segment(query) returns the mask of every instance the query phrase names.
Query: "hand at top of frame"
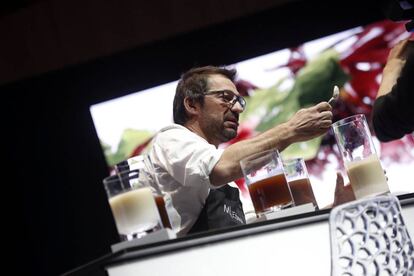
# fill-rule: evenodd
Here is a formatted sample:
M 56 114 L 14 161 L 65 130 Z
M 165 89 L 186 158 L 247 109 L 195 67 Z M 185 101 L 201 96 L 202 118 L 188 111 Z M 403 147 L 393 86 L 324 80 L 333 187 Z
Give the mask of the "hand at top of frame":
M 393 85 L 396 83 L 397 79 L 400 75 L 401 71 L 404 66 L 409 55 L 414 55 L 414 40 L 405 39 L 396 44 L 390 51 L 387 60 L 386 64 L 383 71 L 382 80 L 378 91 L 377 98 L 382 95 L 389 93 L 392 89 Z

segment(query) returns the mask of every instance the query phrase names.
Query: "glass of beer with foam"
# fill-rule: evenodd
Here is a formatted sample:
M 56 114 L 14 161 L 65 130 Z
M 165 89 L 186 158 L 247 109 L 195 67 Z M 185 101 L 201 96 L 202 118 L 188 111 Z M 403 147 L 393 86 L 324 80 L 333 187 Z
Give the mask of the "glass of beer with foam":
M 248 187 L 249 192 L 257 217 L 267 213 L 280 210 L 294 205 L 290 189 L 287 182 L 279 152 L 275 149 L 266 151 L 254 154 L 245 158 L 240 161 L 241 168 L 244 176 L 245 182 Z

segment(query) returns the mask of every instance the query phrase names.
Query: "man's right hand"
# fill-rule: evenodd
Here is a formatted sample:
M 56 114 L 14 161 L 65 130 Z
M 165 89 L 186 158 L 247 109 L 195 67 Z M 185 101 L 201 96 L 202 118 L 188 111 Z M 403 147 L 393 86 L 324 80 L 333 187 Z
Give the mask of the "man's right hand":
M 314 106 L 307 108 L 301 109 L 296 113 L 293 116 L 287 123 L 293 134 L 292 140 L 295 142 L 305 141 L 319 136 L 325 133 L 329 129 L 332 124 L 332 107 L 326 102 L 322 102 Z

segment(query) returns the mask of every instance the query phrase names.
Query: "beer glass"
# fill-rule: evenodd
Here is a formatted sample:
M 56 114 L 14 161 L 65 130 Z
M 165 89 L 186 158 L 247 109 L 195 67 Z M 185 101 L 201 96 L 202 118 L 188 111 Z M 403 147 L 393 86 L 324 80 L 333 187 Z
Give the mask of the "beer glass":
M 353 116 L 348 117 L 336 122 L 332 126 L 338 147 L 344 163 L 350 183 L 354 192 L 356 199 L 360 199 L 366 197 L 389 193 L 389 189 L 384 171 L 381 165 L 379 158 L 376 153 L 372 138 L 365 116 L 361 113 Z
M 296 206 L 308 203 L 312 203 L 317 210 L 318 207 L 313 191 L 312 187 L 307 170 L 305 162 L 303 158 L 293 158 L 291 159 L 283 160 L 283 164 L 287 179 L 292 195 L 294 201 Z
M 258 216 L 271 212 L 280 210 L 293 205 L 292 195 L 287 182 L 283 168 L 283 165 L 278 151 L 275 149 L 254 154 L 240 161 L 241 168 L 243 173 L 256 214 Z

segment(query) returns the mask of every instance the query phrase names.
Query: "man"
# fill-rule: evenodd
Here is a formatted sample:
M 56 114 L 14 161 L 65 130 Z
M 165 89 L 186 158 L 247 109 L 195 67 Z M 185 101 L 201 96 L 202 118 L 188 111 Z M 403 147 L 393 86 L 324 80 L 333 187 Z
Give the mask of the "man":
M 414 129 L 414 110 L 412 106 L 414 103 L 414 82 L 412 79 L 414 75 L 414 41 L 407 39 L 401 41 L 392 48 L 389 54 L 383 73 L 382 79 L 375 103 L 374 103 L 372 119 L 375 132 L 380 141 L 386 142 L 401 138 L 406 134 L 413 133 Z
M 171 195 L 173 203 L 181 218 L 180 229 L 178 235 L 245 223 L 244 216 L 237 189 L 226 184 L 242 177 L 242 172 L 239 164 L 240 160 L 252 154 L 262 151 L 276 148 L 280 151 L 293 143 L 310 139 L 321 135 L 327 131 L 332 123 L 332 116 L 331 107 L 326 101 L 309 108 L 300 110 L 288 121 L 272 128 L 250 139 L 237 142 L 224 149 L 218 149 L 219 145 L 236 137 L 237 133 L 239 116 L 245 109 L 246 103 L 237 90 L 234 82 L 237 71 L 211 66 L 192 69 L 182 75 L 177 87 L 173 105 L 174 124 L 162 129 L 155 138 L 150 154 L 153 163 L 161 185 Z

